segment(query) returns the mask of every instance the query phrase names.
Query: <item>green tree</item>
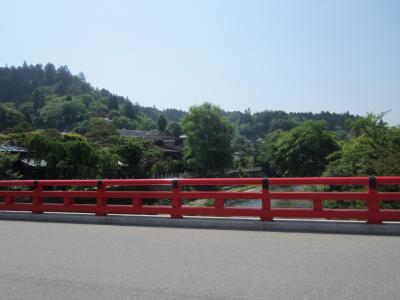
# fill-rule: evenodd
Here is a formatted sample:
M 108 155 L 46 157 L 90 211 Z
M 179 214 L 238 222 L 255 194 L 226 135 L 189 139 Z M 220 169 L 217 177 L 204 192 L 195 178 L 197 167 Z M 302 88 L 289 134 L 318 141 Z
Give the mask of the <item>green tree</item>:
M 145 115 L 140 115 L 138 119 L 138 125 L 137 129 L 142 130 L 153 130 L 157 128 L 157 125 L 152 119 Z
M 96 102 L 96 101 L 92 94 L 86 93 L 81 95 L 77 97 L 74 97 L 79 100 L 84 104 L 86 108 L 88 108 Z
M 189 168 L 197 172 L 202 176 L 210 176 L 221 175 L 224 173 L 224 169 L 230 166 L 232 162 L 232 157 L 231 142 L 233 135 L 233 128 L 226 118 L 223 117 L 221 109 L 209 103 L 205 103 L 199 106 L 194 106 L 190 108 L 189 112 L 184 118 L 182 122 L 182 127 L 183 131 L 187 136 L 187 140 L 184 147 L 184 158 Z
M 124 116 L 120 116 L 112 119 L 112 125 L 120 129 L 129 129 L 133 130 L 137 128 L 137 123 Z
M 31 97 L 30 97 L 33 104 L 34 109 L 37 110 L 41 108 L 45 105 L 47 98 L 51 97 L 52 96 L 54 92 L 52 87 L 50 86 L 40 86 L 32 93 Z
M 118 97 L 113 95 L 111 95 L 108 100 L 108 101 L 107 105 L 110 110 L 117 110 L 118 112 L 119 108 L 119 104 Z
M 107 114 L 108 110 L 107 106 L 98 101 L 91 102 L 88 108 L 90 116 L 95 117 L 105 117 Z
M 56 69 L 54 65 L 50 63 L 48 63 L 47 65 L 46 63 L 45 69 L 44 67 L 46 83 L 49 85 L 51 85 L 55 83 L 57 74 L 56 73 Z
M 18 109 L 24 116 L 25 121 L 30 123 L 32 124 L 36 121 L 37 115 L 37 110 L 36 112 L 33 106 L 33 103 L 29 101 L 28 101 L 21 104 Z
M 42 90 L 40 89 L 36 89 L 34 93 L 33 92 L 31 99 L 32 97 L 33 106 L 36 110 L 40 108 L 44 105 L 45 101 L 45 96 Z
M 134 178 L 142 178 L 150 176 L 153 164 L 160 160 L 162 156 L 161 150 L 152 143 L 152 142 L 138 138 L 129 138 L 121 137 L 118 141 L 115 147 L 115 151 L 119 156 L 123 165 L 121 169 L 123 177 Z
M 167 125 L 167 121 L 164 115 L 165 114 L 160 114 L 160 115 L 157 121 L 157 125 L 160 132 L 162 133 L 164 132 Z
M 97 170 L 98 162 L 99 158 L 96 151 L 96 148 L 85 140 L 78 139 L 74 139 L 65 141 L 62 145 L 62 158 L 56 165 L 58 172 L 62 177 L 60 178 L 77 179 L 88 179 L 97 177 Z
M 340 150 L 332 154 L 329 158 L 330 162 L 326 169 L 324 174 L 328 176 L 361 176 L 378 175 L 382 176 L 387 175 L 400 175 L 400 129 L 388 126 L 383 120 L 384 114 L 376 115 L 370 114 L 365 118 L 359 118 L 354 121 L 352 125 L 353 130 L 356 136 L 348 141 L 344 142 Z
M 118 177 L 118 167 L 119 169 L 118 163 L 120 159 L 120 157 L 115 153 L 106 148 L 101 148 L 97 150 L 98 160 L 97 172 L 99 177 L 102 178 L 114 178 Z
M 62 138 L 60 134 L 55 130 L 47 130 L 45 131 L 39 131 L 32 135 L 27 142 L 27 147 L 32 158 L 38 161 L 46 161 L 45 173 L 45 177 L 52 179 L 63 178 L 63 174 L 60 174 L 57 164 L 63 159 L 64 155 L 62 143 Z
M 40 123 L 46 128 L 53 128 L 60 129 L 62 130 L 64 126 L 63 114 L 62 105 L 62 99 L 59 97 L 55 97 L 49 101 L 44 105 L 40 111 L 39 120 L 40 118 Z
M 153 175 L 164 175 L 177 174 L 183 167 L 182 162 L 178 160 L 174 160 L 168 157 L 168 158 L 158 161 L 152 166 L 151 173 Z
M 65 126 L 70 127 L 74 124 L 82 121 L 86 119 L 87 118 L 85 105 L 81 101 L 77 99 L 74 99 L 70 101 L 64 101 L 62 105 L 62 116 Z
M 23 121 L 10 128 L 9 130 L 10 132 L 17 133 L 24 133 L 28 132 L 33 131 L 33 128 L 31 124 L 25 121 Z
M 94 178 L 98 176 L 98 170 L 99 158 L 96 147 L 90 143 L 83 137 L 78 134 L 67 134 L 63 136 L 55 134 L 55 132 L 39 132 L 35 134 L 28 143 L 28 147 L 33 159 L 46 161 L 47 165 L 45 171 L 47 178 L 56 179 L 81 179 Z
M 24 120 L 24 117 L 19 111 L 12 107 L 8 105 L 2 104 L 0 104 L 0 131 L 2 131 L 6 129 L 16 125 Z
M 14 166 L 16 162 L 19 158 L 19 155 L 7 153 L 7 152 L 0 151 L 0 180 L 15 179 L 19 179 L 22 177 L 21 176 Z
M 109 122 L 103 119 L 95 118 L 94 118 L 90 120 L 87 133 L 86 132 L 86 137 L 93 143 L 99 145 L 105 145 L 110 144 L 114 142 L 118 136 L 118 133 L 116 128 Z
M 170 136 L 178 137 L 182 134 L 182 130 L 180 124 L 176 122 L 169 122 L 165 130 L 165 133 Z
M 138 112 L 137 107 L 134 106 L 129 100 L 125 100 L 121 106 L 121 111 L 122 115 L 130 119 L 134 119 L 136 116 Z
M 333 152 L 338 150 L 338 145 L 330 133 L 325 130 L 325 123 L 320 121 L 307 121 L 299 126 L 286 132 L 277 133 L 265 138 L 261 155 L 261 159 L 265 171 L 268 176 L 274 175 L 283 176 L 320 176 L 328 163 L 327 156 Z

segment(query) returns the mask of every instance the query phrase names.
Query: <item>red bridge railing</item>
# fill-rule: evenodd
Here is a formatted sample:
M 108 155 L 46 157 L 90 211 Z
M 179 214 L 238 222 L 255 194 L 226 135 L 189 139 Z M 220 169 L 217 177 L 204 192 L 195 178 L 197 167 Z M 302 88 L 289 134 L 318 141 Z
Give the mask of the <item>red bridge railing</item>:
M 257 217 L 264 221 L 269 221 L 275 218 L 312 218 L 365 220 L 369 223 L 379 224 L 383 221 L 400 221 L 400 210 L 392 209 L 382 209 L 380 205 L 381 201 L 400 201 L 400 192 L 388 192 L 382 191 L 384 186 L 400 185 L 400 177 L 319 177 L 317 178 L 218 178 L 196 179 L 143 179 L 67 180 L 42 180 L 0 181 L 0 210 L 15 211 L 30 211 L 34 213 L 53 212 L 93 213 L 97 215 L 118 214 L 166 214 L 174 218 L 179 218 L 183 216 L 213 216 L 230 217 L 234 216 Z M 357 191 L 277 191 L 276 187 L 287 186 L 311 186 L 313 185 L 336 186 L 358 186 Z M 367 203 L 364 209 L 332 209 L 324 208 L 323 200 L 356 200 Z M 311 208 L 275 208 L 270 206 L 273 199 L 278 199 L 283 201 L 292 200 L 311 200 L 313 204 Z M 261 200 L 261 207 L 228 207 L 224 204 L 227 199 L 256 200 Z M 189 199 L 215 199 L 213 207 L 185 205 Z M 253 190 L 241 191 L 215 191 L 215 187 L 222 186 L 253 186 Z M 168 205 L 146 205 L 146 199 L 169 199 Z M 125 200 L 122 204 L 114 199 Z M 197 186 L 204 186 L 200 191 Z

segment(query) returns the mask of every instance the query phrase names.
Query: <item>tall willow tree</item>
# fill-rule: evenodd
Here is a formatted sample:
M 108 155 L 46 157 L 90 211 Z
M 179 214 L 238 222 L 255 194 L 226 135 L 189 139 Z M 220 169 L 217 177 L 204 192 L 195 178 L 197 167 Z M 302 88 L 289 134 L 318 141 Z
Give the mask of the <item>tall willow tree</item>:
M 165 114 L 160 114 L 160 115 L 157 121 L 157 125 L 160 132 L 163 133 L 165 130 L 167 125 L 167 121 L 164 115 Z
M 187 136 L 187 140 L 184 147 L 184 158 L 186 163 L 191 170 L 198 172 L 200 176 L 214 176 L 224 174 L 224 169 L 230 166 L 232 162 L 232 155 L 231 142 L 233 134 L 233 130 L 232 126 L 227 119 L 222 116 L 222 112 L 218 107 L 209 103 L 205 103 L 199 106 L 195 106 L 191 107 L 189 112 L 184 118 L 182 122 L 182 127 L 183 131 Z

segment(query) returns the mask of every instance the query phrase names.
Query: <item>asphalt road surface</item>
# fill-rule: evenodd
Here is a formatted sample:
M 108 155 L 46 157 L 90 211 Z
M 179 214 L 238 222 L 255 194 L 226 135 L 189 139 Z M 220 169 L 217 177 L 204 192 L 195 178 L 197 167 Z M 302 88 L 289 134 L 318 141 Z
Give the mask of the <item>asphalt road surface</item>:
M 262 232 L 191 229 L 133 227 L 102 225 L 68 224 L 0 221 L 0 299 L 243 299 L 400 299 L 400 237 Z

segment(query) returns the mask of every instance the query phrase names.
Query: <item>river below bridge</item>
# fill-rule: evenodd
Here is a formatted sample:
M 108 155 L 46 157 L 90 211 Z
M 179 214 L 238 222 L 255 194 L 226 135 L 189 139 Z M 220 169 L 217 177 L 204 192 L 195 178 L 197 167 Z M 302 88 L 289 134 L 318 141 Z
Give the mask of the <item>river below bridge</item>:
M 312 200 L 289 200 L 271 199 L 271 207 L 274 208 L 312 208 Z M 225 207 L 243 207 L 260 208 L 262 207 L 262 203 L 260 199 L 242 199 L 244 200 L 236 199 L 229 200 L 225 200 Z M 272 191 L 276 190 L 288 192 L 304 191 L 304 186 L 278 186 Z M 255 188 L 247 191 L 256 192 L 261 192 L 260 186 Z

